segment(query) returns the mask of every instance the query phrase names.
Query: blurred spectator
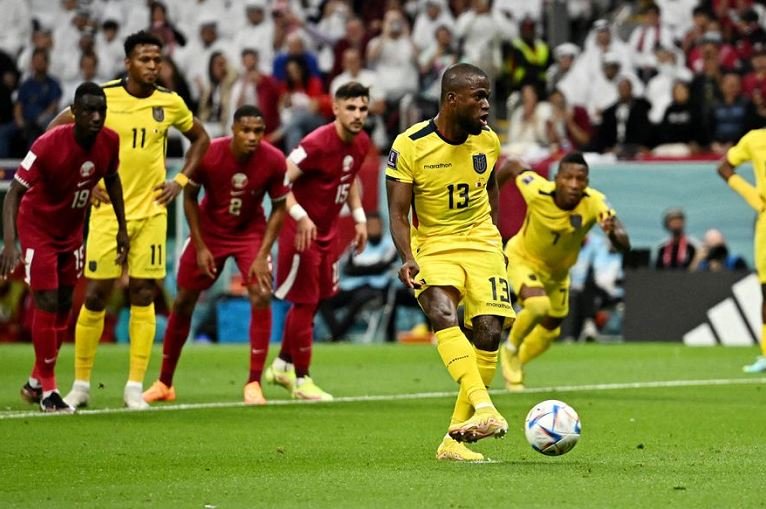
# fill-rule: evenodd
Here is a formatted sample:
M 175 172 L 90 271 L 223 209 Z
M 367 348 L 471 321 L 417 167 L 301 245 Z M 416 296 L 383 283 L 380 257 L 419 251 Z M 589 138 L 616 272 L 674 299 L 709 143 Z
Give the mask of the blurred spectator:
M 419 2 L 421 6 L 414 22 L 412 39 L 415 46 L 421 52 L 431 46 L 436 38 L 436 32 L 439 27 L 447 27 L 451 32 L 454 28 L 454 20 L 446 4 L 446 0 L 427 0 Z
M 174 59 L 191 86 L 193 98 L 201 100 L 202 91 L 205 89 L 209 73 L 209 64 L 213 53 L 221 53 L 230 60 L 230 48 L 228 44 L 220 39 L 217 26 L 218 22 L 215 16 L 203 15 L 199 17 L 199 29 L 198 36 L 193 38 L 182 48 L 178 48 L 174 55 Z
M 664 270 L 677 269 L 683 270 L 688 269 L 697 252 L 696 242 L 685 234 L 685 215 L 682 209 L 677 208 L 673 208 L 666 211 L 663 215 L 663 226 L 669 234 L 669 238 L 660 245 L 657 250 L 656 255 L 655 268 Z
M 15 106 L 14 114 L 17 125 L 23 132 L 27 147 L 44 131 L 46 126 L 58 112 L 62 92 L 59 82 L 48 74 L 49 61 L 47 51 L 43 49 L 36 49 L 32 56 L 32 63 L 33 75 L 21 83 L 18 93 L 18 101 Z
M 243 105 L 248 104 L 258 107 L 262 112 L 265 125 L 265 132 L 268 136 L 280 126 L 279 109 L 280 85 L 274 78 L 263 72 L 260 62 L 260 53 L 253 49 L 247 48 L 242 51 L 240 76 L 234 84 L 231 93 L 232 104 L 228 111 L 235 111 Z
M 517 24 L 526 17 L 538 23 L 542 20 L 543 0 L 495 0 L 492 4 L 493 13 L 499 14 L 503 17 Z
M 74 94 L 76 89 L 82 82 L 89 81 L 99 82 L 104 81 L 103 77 L 98 74 L 98 58 L 96 54 L 92 52 L 85 52 L 80 55 L 79 62 L 79 73 L 74 79 L 67 82 L 62 82 L 62 107 L 66 107 L 74 102 Z
M 383 230 L 380 216 L 372 211 L 367 218 L 368 241 L 364 251 L 356 255 L 350 249 L 340 263 L 342 267 L 338 294 L 326 300 L 320 305 L 319 312 L 327 325 L 334 340 L 347 339 L 347 333 L 354 323 L 360 310 L 377 299 L 380 307 L 384 306 L 390 285 L 395 284 L 395 277 L 392 269 L 398 257 L 396 250 L 390 235 Z M 395 313 L 391 313 L 391 320 L 393 320 Z
M 655 50 L 656 60 L 656 75 L 651 78 L 647 84 L 645 94 L 645 98 L 651 103 L 651 110 L 649 116 L 650 121 L 654 124 L 660 124 L 667 108 L 672 103 L 672 91 L 673 85 L 678 79 L 689 82 L 693 79 L 692 73 L 686 68 L 677 64 L 676 57 L 676 52 L 668 48 L 659 47 Z
M 214 51 L 209 58 L 207 79 L 202 88 L 198 110 L 198 117 L 205 125 L 207 131 L 211 137 L 223 136 L 226 131 L 225 127 L 228 123 L 228 119 L 234 113 L 230 111 L 232 86 L 237 77 L 237 72 L 229 65 L 226 55 L 222 52 Z
M 700 113 L 691 103 L 688 83 L 679 80 L 674 83 L 672 91 L 672 102 L 666 109 L 655 140 L 657 146 L 654 151 L 657 155 L 671 154 L 683 157 L 699 152 L 707 143 L 705 123 Z
M 302 137 L 312 130 L 324 123 L 331 112 L 331 101 L 329 96 L 325 93 L 320 79 L 310 75 L 305 59 L 298 56 L 290 56 L 287 60 L 287 73 L 285 83 L 281 84 L 280 115 L 281 120 L 279 128 L 270 134 L 269 141 L 274 143 L 282 142 L 286 154 L 299 144 Z
M 574 82 L 568 85 L 572 90 L 564 89 L 567 96 L 572 99 L 583 96 L 588 88 L 593 77 L 599 75 L 607 53 L 611 60 L 618 64 L 624 73 L 633 72 L 632 52 L 626 44 L 614 35 L 608 21 L 603 18 L 594 22 L 592 29 L 586 40 L 583 52 L 576 61 L 573 69 L 569 75 L 567 82 Z
M 406 94 L 415 92 L 418 88 L 418 73 L 416 65 L 416 51 L 411 39 L 407 22 L 401 12 L 397 10 L 388 10 L 385 15 L 381 35 L 372 39 L 369 43 L 367 49 L 367 60 L 370 68 L 375 70 L 379 78 L 379 83 L 388 102 L 396 102 Z
M 551 106 L 546 102 L 540 102 L 535 86 L 529 84 L 522 86 L 520 94 L 521 99 L 519 105 L 512 105 L 513 109 L 509 115 L 508 143 L 504 148 L 504 152 L 522 158 L 533 158 L 541 153 L 541 149 L 548 146 L 548 124 L 551 114 Z
M 322 75 L 319 70 L 317 59 L 315 54 L 306 49 L 304 40 L 298 31 L 288 34 L 286 41 L 286 50 L 278 53 L 274 59 L 273 68 L 273 77 L 283 83 L 287 80 L 287 64 L 288 60 L 298 58 L 303 59 L 309 76 L 318 78 Z
M 53 34 L 53 38 L 57 52 L 66 52 L 67 55 L 71 55 L 71 51 L 78 47 L 82 35 L 85 30 L 93 28 L 90 11 L 82 6 L 78 6 L 69 22 L 61 21 L 57 23 Z M 63 66 L 61 70 L 56 68 L 57 74 L 55 74 L 57 78 L 65 81 L 73 78 L 78 73 L 78 62 L 77 58 L 71 59 L 66 57 L 64 60 L 68 65 Z
M 11 143 L 17 132 L 17 127 L 14 116 L 14 110 L 13 95 L 18 84 L 19 77 L 19 73 L 12 58 L 4 52 L 0 50 L 0 159 L 10 157 L 11 155 Z
M 692 267 L 693 270 L 715 272 L 748 270 L 747 264 L 741 256 L 730 253 L 724 236 L 718 229 L 709 229 L 704 233 L 702 244 Z
M 766 44 L 755 44 L 753 48 L 750 61 L 752 70 L 743 77 L 742 86 L 742 91 L 745 96 L 751 97 L 756 89 L 760 91 L 761 95 L 766 95 Z
M 699 5 L 693 8 L 692 17 L 692 23 L 681 40 L 681 48 L 688 60 L 692 50 L 699 45 L 704 34 L 709 30 L 712 19 L 712 14 L 706 6 Z
M 766 98 L 760 89 L 754 89 L 750 102 L 748 104 L 748 108 L 745 123 L 744 132 L 756 129 L 760 129 L 766 127 Z
M 653 2 L 645 5 L 641 12 L 641 24 L 632 31 L 628 43 L 632 51 L 638 76 L 645 82 L 654 74 L 657 67 L 655 52 L 658 47 L 670 48 L 674 46 L 673 36 L 669 30 L 660 23 L 660 8 Z
M 564 79 L 571 70 L 576 59 L 580 52 L 579 46 L 568 42 L 557 46 L 554 50 L 555 61 L 546 72 L 546 81 L 547 93 L 551 93 L 557 88 L 560 81 Z
M 582 107 L 569 105 L 565 96 L 560 90 L 556 89 L 547 97 L 551 108 L 550 116 L 546 124 L 547 134 L 551 152 L 562 151 L 568 152 L 574 150 L 580 150 L 590 144 L 593 131 L 587 111 Z
M 32 18 L 29 6 L 27 0 L 0 0 L 0 12 L 3 14 L 0 17 L 0 50 L 6 53 L 12 58 L 17 58 L 25 43 L 30 39 L 32 31 Z
M 736 50 L 729 44 L 725 43 L 720 31 L 712 30 L 708 30 L 701 38 L 697 46 L 692 49 L 688 56 L 688 65 L 691 70 L 696 73 L 707 73 L 714 61 L 717 66 L 725 71 L 733 71 L 740 67 L 741 64 Z
M 701 67 L 700 70 L 696 71 L 690 87 L 691 97 L 693 106 L 697 109 L 706 121 L 710 119 L 714 105 L 721 98 L 721 90 L 719 84 L 723 74 L 719 58 L 718 43 L 709 42 L 713 39 L 720 38 L 720 34 L 713 35 L 707 34 L 705 36 L 709 41 L 702 45 L 705 49 L 704 58 L 700 63 Z
M 153 1 L 149 3 L 150 17 L 150 25 L 149 32 L 157 36 L 163 43 L 163 53 L 172 56 L 177 46 L 183 47 L 186 43 L 186 38 L 184 34 L 178 30 L 174 24 L 168 19 L 168 14 L 166 5 L 162 2 L 158 1 Z
M 333 49 L 334 55 L 334 60 L 333 69 L 331 73 L 331 79 L 343 72 L 343 55 L 346 49 L 353 48 L 357 50 L 362 59 L 362 64 L 364 67 L 367 51 L 367 47 L 370 37 L 361 19 L 357 17 L 352 16 L 346 22 L 344 37 L 337 41 Z
M 693 12 L 700 2 L 697 0 L 654 0 L 662 12 L 661 25 L 669 31 L 674 42 L 676 41 L 681 42 L 692 26 Z
M 181 73 L 172 57 L 165 55 L 163 58 L 163 64 L 160 68 L 159 75 L 159 81 L 161 85 L 177 93 L 184 101 L 184 102 L 191 111 L 197 111 L 197 104 L 192 98 L 190 86 L 187 80 Z
M 715 153 L 724 154 L 729 148 L 735 144 L 744 133 L 746 118 L 748 110 L 748 104 L 741 94 L 741 80 L 739 75 L 734 73 L 728 73 L 723 76 L 721 83 L 722 99 L 713 105 L 711 121 L 712 125 L 711 140 L 711 148 Z
M 316 24 L 302 22 L 300 26 L 312 39 L 316 50 L 319 69 L 323 76 L 330 74 L 334 66 L 334 45 L 346 35 L 346 23 L 352 14 L 348 0 L 328 0 L 323 3 L 321 17 Z
M 96 36 L 96 53 L 98 56 L 100 72 L 111 80 L 124 71 L 124 49 L 122 39 L 120 35 L 120 27 L 117 21 L 110 19 L 104 21 L 99 32 Z
M 420 88 L 415 101 L 419 114 L 419 118 L 412 118 L 405 122 L 408 126 L 425 118 L 433 118 L 438 112 L 441 89 L 441 78 L 446 68 L 457 62 L 458 58 L 453 39 L 452 31 L 447 25 L 436 28 L 434 41 L 424 50 L 419 53 L 418 60 L 420 71 Z
M 754 45 L 761 45 L 766 44 L 766 32 L 760 24 L 758 14 L 753 8 L 748 8 L 743 12 L 735 26 L 735 48 L 740 59 L 745 62 L 751 58 Z
M 651 126 L 648 116 L 650 105 L 645 99 L 634 97 L 632 91 L 633 85 L 630 78 L 624 76 L 617 79 L 618 95 L 617 103 L 611 106 L 604 111 L 601 124 L 595 142 L 597 148 L 602 152 L 614 152 L 617 156 L 630 158 L 639 153 L 647 150 L 651 142 Z
M 469 9 L 458 16 L 456 20 L 455 31 L 456 38 L 460 41 L 459 53 L 460 61 L 473 64 L 485 70 L 492 84 L 501 66 L 501 55 L 500 46 L 505 34 L 503 27 L 492 13 L 490 0 L 471 0 Z M 514 14 L 520 12 L 515 10 Z
M 511 91 L 518 90 L 525 85 L 530 85 L 534 86 L 538 95 L 544 95 L 546 91 L 546 71 L 552 62 L 549 45 L 537 36 L 537 27 L 535 21 L 531 18 L 524 18 L 520 24 L 520 36 L 502 45 L 503 67 L 500 79 L 502 81 L 501 94 L 506 94 Z
M 246 22 L 235 37 L 235 44 L 238 49 L 257 48 L 257 57 L 260 74 L 270 76 L 273 70 L 274 52 L 274 25 L 272 19 L 267 15 L 268 11 L 266 0 L 245 0 L 245 7 Z M 255 104 L 250 101 L 245 104 Z M 267 131 L 270 129 L 267 121 Z

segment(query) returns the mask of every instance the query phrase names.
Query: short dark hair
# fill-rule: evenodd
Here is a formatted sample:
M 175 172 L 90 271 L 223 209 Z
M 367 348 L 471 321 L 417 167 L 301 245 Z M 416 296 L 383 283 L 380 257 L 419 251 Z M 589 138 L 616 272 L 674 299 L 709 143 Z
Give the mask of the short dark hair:
M 87 81 L 82 83 L 76 88 L 74 98 L 74 103 L 76 104 L 86 95 L 93 95 L 103 97 L 105 98 L 105 94 L 102 88 L 97 84 L 93 82 Z
M 243 57 L 249 54 L 259 57 L 259 51 L 251 47 L 247 47 L 241 50 L 241 57 Z
M 137 45 L 153 45 L 161 49 L 163 48 L 163 42 L 155 35 L 143 30 L 141 30 L 128 36 L 125 40 L 124 45 L 125 56 L 129 57 Z
M 253 105 L 246 104 L 239 107 L 235 112 L 233 118 L 234 122 L 238 121 L 244 117 L 259 117 L 263 118 L 263 114 L 261 110 L 257 107 Z
M 440 102 L 444 102 L 447 98 L 447 94 L 451 92 L 456 92 L 466 86 L 466 78 L 469 76 L 479 76 L 485 78 L 489 78 L 483 69 L 471 64 L 462 62 L 450 65 L 444 72 L 441 79 L 441 89 Z
M 350 99 L 360 97 L 364 97 L 369 98 L 369 88 L 356 81 L 351 81 L 344 84 L 338 88 L 334 95 L 334 99 Z
M 564 164 L 575 164 L 584 166 L 589 171 L 589 167 L 582 153 L 580 152 L 570 152 L 563 157 L 560 161 L 559 168 Z

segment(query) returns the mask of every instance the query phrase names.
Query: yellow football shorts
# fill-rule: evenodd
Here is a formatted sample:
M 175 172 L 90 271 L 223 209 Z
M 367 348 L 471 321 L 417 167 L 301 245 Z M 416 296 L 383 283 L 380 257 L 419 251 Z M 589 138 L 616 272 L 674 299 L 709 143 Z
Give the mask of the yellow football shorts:
M 464 320 L 466 328 L 471 328 L 473 316 L 492 315 L 506 318 L 505 323 L 508 328 L 516 316 L 510 301 L 510 290 L 506 275 L 505 260 L 501 251 L 493 252 L 474 250 L 453 250 L 416 257 L 421 272 L 415 278 L 424 286 L 415 292 L 416 298 L 430 286 L 452 286 L 460 292 L 465 311 Z
M 761 284 L 766 284 L 766 213 L 762 213 L 758 215 L 756 223 L 754 238 L 754 258 L 759 280 Z
M 514 292 L 518 297 L 523 286 L 531 288 L 543 288 L 550 301 L 551 306 L 549 316 L 559 318 L 563 318 L 567 316 L 569 309 L 568 301 L 569 295 L 570 279 L 568 274 L 562 279 L 555 278 L 535 268 L 522 257 L 516 255 L 508 250 L 505 251 L 508 258 L 508 278 Z
M 142 219 L 127 221 L 127 228 L 130 241 L 130 250 L 128 256 L 128 275 L 133 278 L 148 279 L 158 279 L 166 276 L 166 250 L 167 216 L 162 213 Z M 117 250 L 116 244 L 117 220 L 111 219 L 107 221 L 101 220 L 91 221 L 86 245 L 86 253 L 85 276 L 91 279 L 118 279 L 122 273 L 122 267 L 116 264 Z

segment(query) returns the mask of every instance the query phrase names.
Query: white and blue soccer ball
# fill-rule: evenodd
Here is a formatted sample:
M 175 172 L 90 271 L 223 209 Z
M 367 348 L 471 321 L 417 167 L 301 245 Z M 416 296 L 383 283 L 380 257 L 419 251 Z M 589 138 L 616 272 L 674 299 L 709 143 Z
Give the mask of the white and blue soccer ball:
M 564 454 L 571 450 L 578 442 L 581 432 L 580 418 L 575 410 L 564 402 L 557 400 L 546 400 L 535 405 L 528 413 L 525 422 L 525 435 L 532 448 L 541 453 L 550 456 L 556 456 Z

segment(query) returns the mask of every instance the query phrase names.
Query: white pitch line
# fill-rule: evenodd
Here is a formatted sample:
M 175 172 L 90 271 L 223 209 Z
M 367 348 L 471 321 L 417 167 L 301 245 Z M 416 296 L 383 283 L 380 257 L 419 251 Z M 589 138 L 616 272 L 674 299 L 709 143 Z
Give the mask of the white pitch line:
M 752 378 L 713 379 L 705 380 L 678 380 L 576 385 L 539 387 L 529 388 L 513 394 L 525 394 L 619 390 L 662 388 L 740 385 L 751 385 L 766 384 L 766 377 Z M 455 396 L 456 391 L 439 391 L 435 392 L 338 397 L 328 402 L 313 402 L 294 400 L 269 400 L 268 406 L 279 406 L 313 404 L 323 404 L 431 399 Z M 235 408 L 248 406 L 238 401 L 225 402 L 196 403 L 182 404 L 158 405 L 143 411 L 139 411 L 122 408 L 86 409 L 77 411 L 75 415 L 101 415 L 138 412 L 142 413 L 221 408 Z M 58 417 L 70 414 L 14 411 L 7 413 L 0 413 L 0 420 L 7 420 L 40 417 Z M 494 395 L 511 394 L 506 391 L 496 389 L 489 392 Z

